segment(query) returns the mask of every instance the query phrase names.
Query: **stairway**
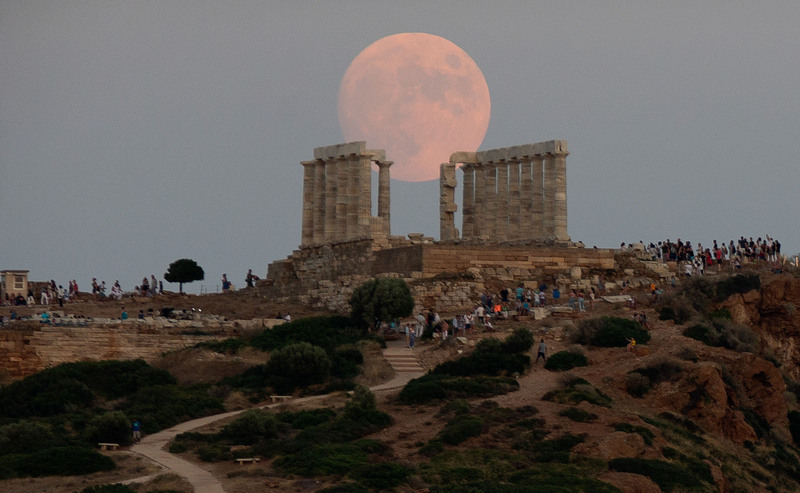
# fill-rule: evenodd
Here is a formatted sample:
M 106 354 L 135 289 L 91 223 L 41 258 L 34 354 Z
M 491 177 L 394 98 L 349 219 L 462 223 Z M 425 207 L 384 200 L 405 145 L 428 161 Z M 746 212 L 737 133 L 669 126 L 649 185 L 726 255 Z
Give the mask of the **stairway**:
M 414 350 L 407 347 L 403 344 L 396 344 L 400 341 L 393 341 L 387 344 L 387 348 L 382 351 L 385 358 L 391 365 L 395 372 L 405 372 L 424 373 L 425 370 L 420 366 L 414 353 Z

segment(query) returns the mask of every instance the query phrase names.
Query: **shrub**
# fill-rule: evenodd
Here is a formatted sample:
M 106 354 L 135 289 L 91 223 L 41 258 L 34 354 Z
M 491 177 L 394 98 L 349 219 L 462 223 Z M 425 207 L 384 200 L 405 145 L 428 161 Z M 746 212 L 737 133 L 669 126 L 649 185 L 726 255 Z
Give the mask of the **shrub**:
M 376 278 L 367 281 L 353 290 L 349 301 L 351 308 L 351 317 L 355 323 L 364 328 L 375 327 L 376 322 L 387 322 L 411 315 L 414 307 L 414 300 L 409 287 L 403 279 L 395 278 Z
M 24 420 L 18 422 L 5 425 L 0 428 L 0 455 L 13 454 L 21 454 L 30 453 L 42 448 L 47 448 L 60 445 L 59 441 L 48 426 L 44 423 Z
M 434 374 L 440 374 L 454 376 L 463 376 L 484 375 L 493 376 L 519 374 L 524 373 L 530 366 L 530 356 L 523 354 L 491 353 L 481 352 L 478 348 L 467 356 L 439 364 L 430 372 Z
M 244 412 L 237 418 L 233 421 L 227 424 L 220 432 L 220 436 L 225 439 L 229 440 L 236 444 L 247 445 L 252 445 L 262 438 L 272 438 L 277 437 L 277 429 L 278 421 L 274 414 L 270 412 L 258 409 L 252 409 Z
M 236 354 L 241 349 L 249 345 L 246 341 L 236 338 L 229 338 L 221 341 L 207 341 L 196 344 L 195 347 L 205 349 L 222 354 Z
M 511 334 L 502 342 L 502 351 L 510 354 L 519 353 L 524 353 L 528 351 L 533 347 L 535 340 L 533 333 L 529 329 L 520 327 L 513 330 Z
M 363 486 L 357 483 L 348 482 L 337 485 L 321 489 L 316 493 L 369 493 L 370 490 Z
M 684 371 L 683 367 L 678 361 L 668 357 L 659 357 L 652 360 L 645 366 L 636 369 L 631 372 L 638 373 L 646 377 L 652 384 L 668 381 L 675 381 Z
M 566 417 L 572 421 L 577 422 L 591 422 L 595 421 L 599 417 L 595 414 L 575 407 L 570 407 L 557 413 L 561 416 Z
M 708 326 L 701 324 L 696 324 L 683 330 L 683 335 L 690 338 L 700 341 L 708 345 L 713 345 L 717 338 L 717 334 L 711 330 Z
M 562 388 L 549 391 L 542 398 L 542 399 L 563 404 L 577 404 L 584 401 L 597 405 L 605 407 L 610 407 L 612 399 L 590 384 L 586 380 L 579 378 L 570 378 L 565 380 Z
M 653 440 L 655 436 L 653 432 L 647 428 L 622 422 L 617 422 L 612 425 L 615 430 L 627 433 L 635 433 L 640 435 L 643 439 L 646 445 L 652 445 Z
M 664 492 L 670 492 L 676 489 L 683 490 L 692 490 L 697 489 L 698 485 L 702 480 L 684 467 L 665 461 L 634 458 L 619 458 L 613 459 L 609 462 L 609 469 L 621 472 L 629 472 L 646 476 L 653 480 Z
M 267 363 L 266 370 L 270 376 L 270 381 L 273 387 L 279 392 L 290 391 L 297 387 L 304 387 L 311 384 L 323 382 L 330 373 L 331 363 L 324 349 L 306 342 L 301 342 L 288 345 L 274 352 Z
M 586 435 L 574 435 L 569 433 L 553 439 L 545 440 L 538 443 L 534 450 L 534 456 L 538 462 L 556 462 L 565 463 L 569 462 L 569 451 L 576 445 L 585 441 Z
M 233 457 L 230 452 L 230 447 L 220 443 L 208 443 L 200 447 L 197 452 L 200 459 L 206 462 L 215 462 L 227 460 L 231 460 Z
M 625 379 L 626 389 L 629 394 L 635 397 L 641 397 L 649 391 L 652 386 L 650 380 L 641 373 L 631 372 L 625 375 Z
M 646 344 L 650 339 L 649 332 L 638 323 L 632 320 L 616 317 L 603 317 L 581 321 L 575 330 L 570 335 L 571 341 L 576 343 L 601 347 L 625 347 L 628 343 L 627 339 L 634 338 L 639 344 Z
M 355 442 L 336 444 L 313 445 L 280 457 L 273 462 L 274 466 L 283 472 L 305 476 L 316 476 L 333 474 L 344 475 L 357 468 L 364 466 L 374 443 L 369 440 L 360 440 Z
M 84 433 L 88 443 L 109 442 L 123 444 L 127 444 L 131 442 L 131 435 L 130 430 L 131 422 L 123 412 L 119 411 L 114 411 L 94 416 L 89 422 Z
M 422 404 L 437 400 L 452 398 L 487 397 L 504 394 L 519 389 L 519 384 L 515 378 L 479 376 L 471 377 L 455 377 L 447 375 L 428 374 L 411 381 L 403 387 L 398 397 L 401 402 L 408 404 Z
M 375 490 L 383 490 L 395 487 L 405 482 L 410 473 L 409 469 L 399 464 L 388 462 L 383 462 L 376 464 L 370 464 L 359 468 L 349 475 L 361 483 Z
M 133 489 L 126 485 L 117 483 L 118 484 L 114 484 L 96 485 L 87 487 L 83 489 L 80 493 L 136 493 L 136 490 Z
M 331 359 L 331 375 L 338 378 L 347 379 L 357 376 L 361 371 L 360 365 L 364 363 L 364 358 L 362 354 L 359 350 L 352 348 L 334 350 Z
M 29 454 L 9 455 L 3 457 L 2 461 L 20 476 L 77 476 L 90 474 L 95 472 L 113 470 L 116 466 L 112 459 L 93 450 L 87 448 L 71 446 L 73 447 L 56 447 L 39 450 Z
M 440 431 L 439 436 L 442 442 L 451 445 L 456 445 L 466 440 L 471 437 L 477 436 L 483 433 L 483 422 L 480 417 L 472 415 L 460 415 L 450 422 Z
M 172 426 L 183 421 L 224 411 L 224 407 L 220 399 L 208 395 L 205 388 L 200 386 L 192 387 L 180 387 L 176 385 L 162 385 L 143 388 L 127 398 L 117 407 L 129 416 L 135 416 L 141 421 L 143 433 L 151 433 Z
M 580 353 L 565 351 L 560 351 L 551 355 L 547 360 L 544 367 L 549 370 L 560 371 L 565 371 L 577 367 L 588 366 L 588 361 L 586 356 Z
M 313 426 L 328 422 L 336 416 L 333 410 L 325 408 L 304 410 L 293 412 L 282 412 L 277 415 L 278 419 L 283 422 L 289 424 L 292 428 L 300 430 Z
M 487 353 L 498 353 L 502 352 L 503 344 L 500 340 L 494 337 L 488 337 L 479 341 L 476 345 L 476 352 Z
M 790 430 L 793 440 L 795 444 L 800 445 L 800 412 L 796 411 L 790 411 L 788 414 L 789 424 Z
M 739 324 L 728 319 L 717 319 L 712 322 L 711 326 L 700 324 L 694 325 L 684 330 L 683 335 L 700 341 L 711 346 L 719 346 L 741 352 L 756 352 L 759 346 L 760 342 L 758 335 L 745 325 Z
M 693 305 L 682 296 L 667 299 L 659 311 L 659 320 L 672 320 L 677 324 L 682 324 L 688 321 L 697 315 L 697 311 Z
M 332 350 L 339 345 L 357 342 L 364 337 L 360 331 L 353 328 L 351 320 L 342 316 L 319 316 L 303 318 L 268 329 L 253 338 L 250 343 L 253 347 L 266 351 L 272 351 L 294 343 L 303 342 L 310 343 L 328 350 Z
M 345 406 L 344 417 L 357 418 L 377 409 L 377 401 L 374 394 L 366 387 L 362 385 L 358 385 L 354 390 L 352 395 Z
M 753 290 L 760 289 L 760 277 L 756 274 L 735 274 L 716 283 L 714 290 L 717 300 L 721 301 L 726 299 L 735 294 L 743 294 Z
M 179 454 L 187 451 L 189 447 L 185 444 L 187 443 L 174 441 L 170 443 L 170 444 L 168 449 L 170 453 L 175 454 Z

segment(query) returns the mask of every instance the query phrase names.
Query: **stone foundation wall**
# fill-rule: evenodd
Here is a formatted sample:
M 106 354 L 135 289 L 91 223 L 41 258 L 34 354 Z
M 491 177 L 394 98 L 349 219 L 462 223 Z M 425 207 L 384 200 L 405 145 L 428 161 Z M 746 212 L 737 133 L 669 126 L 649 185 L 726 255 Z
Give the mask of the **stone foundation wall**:
M 431 308 L 443 313 L 457 313 L 471 308 L 479 299 L 484 290 L 495 292 L 500 285 L 510 289 L 521 283 L 531 286 L 542 280 L 564 287 L 588 288 L 592 280 L 582 274 L 594 270 L 615 269 L 613 250 L 576 247 L 550 247 L 511 245 L 471 245 L 426 242 L 376 250 L 370 241 L 358 241 L 303 249 L 295 252 L 288 259 L 271 264 L 268 273 L 269 285 L 258 287 L 271 301 L 303 303 L 316 308 L 343 313 L 349 311 L 348 299 L 354 289 L 367 280 L 375 276 L 398 277 L 408 282 L 416 303 L 415 311 Z

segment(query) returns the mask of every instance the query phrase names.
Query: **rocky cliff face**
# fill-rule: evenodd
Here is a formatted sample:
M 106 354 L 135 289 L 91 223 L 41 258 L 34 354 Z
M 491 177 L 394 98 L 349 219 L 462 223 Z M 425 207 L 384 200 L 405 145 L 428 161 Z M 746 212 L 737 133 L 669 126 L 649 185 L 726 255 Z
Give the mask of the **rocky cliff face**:
M 773 356 L 781 364 L 782 370 L 794 380 L 800 380 L 800 310 L 800 280 L 790 275 L 774 275 L 762 280 L 761 290 L 754 290 L 747 293 L 734 295 L 724 302 L 721 306 L 728 308 L 735 322 L 746 324 L 754 328 L 759 334 L 764 352 Z

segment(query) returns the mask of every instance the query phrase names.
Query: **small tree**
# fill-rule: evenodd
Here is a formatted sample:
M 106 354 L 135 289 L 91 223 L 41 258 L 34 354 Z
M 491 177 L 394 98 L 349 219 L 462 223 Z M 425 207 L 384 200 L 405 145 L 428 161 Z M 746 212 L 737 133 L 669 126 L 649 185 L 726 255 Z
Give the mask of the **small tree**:
M 179 292 L 182 293 L 182 284 L 204 279 L 204 271 L 193 259 L 179 259 L 169 265 L 168 271 L 163 276 L 166 281 L 173 283 L 179 283 Z
M 414 307 L 414 301 L 409 288 L 404 280 L 395 278 L 380 278 L 367 281 L 353 291 L 349 302 L 351 306 L 351 315 L 354 321 L 363 328 L 371 327 L 376 328 L 379 323 L 411 315 Z

